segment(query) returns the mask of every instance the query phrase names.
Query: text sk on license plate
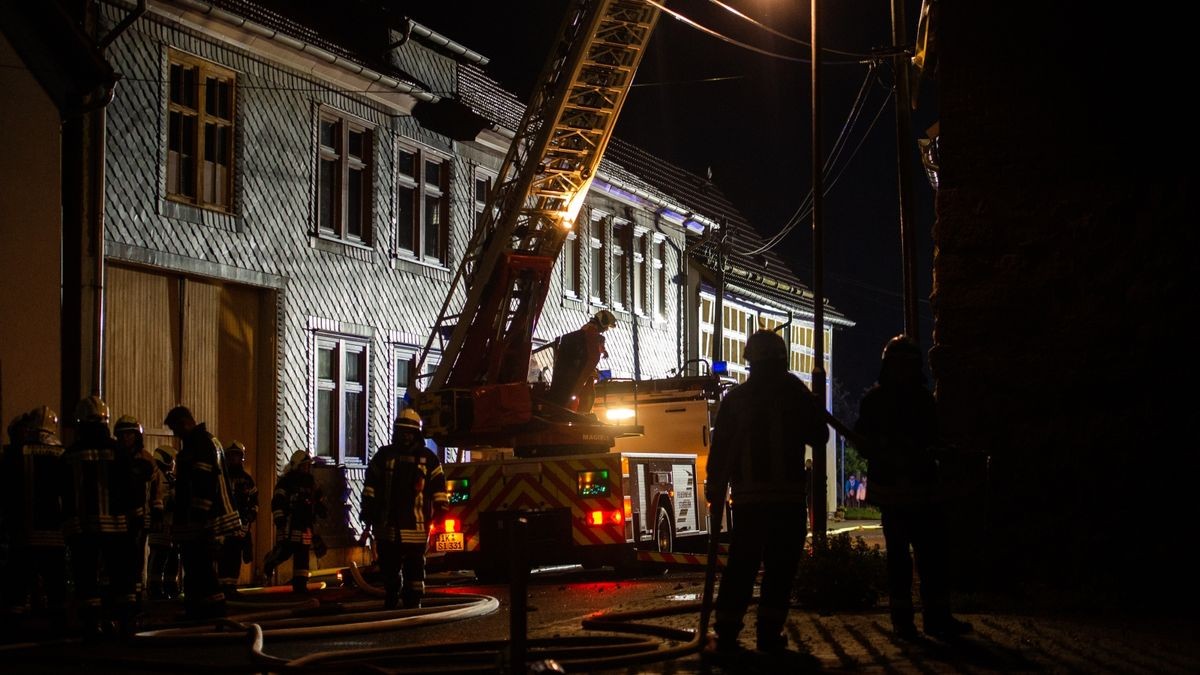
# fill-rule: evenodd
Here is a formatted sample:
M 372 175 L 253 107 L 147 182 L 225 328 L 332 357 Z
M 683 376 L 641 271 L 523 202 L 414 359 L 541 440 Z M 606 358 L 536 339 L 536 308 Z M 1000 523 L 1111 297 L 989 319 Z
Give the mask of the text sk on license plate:
M 464 537 L 462 532 L 456 533 L 440 533 L 436 535 L 435 544 L 435 550 L 440 552 L 453 551 L 464 551 Z

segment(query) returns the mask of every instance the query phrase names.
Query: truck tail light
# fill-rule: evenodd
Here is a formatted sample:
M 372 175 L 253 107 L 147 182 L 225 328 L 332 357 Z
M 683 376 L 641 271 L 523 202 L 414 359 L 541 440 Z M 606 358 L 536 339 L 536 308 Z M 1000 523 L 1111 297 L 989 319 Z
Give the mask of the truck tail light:
M 618 525 L 623 524 L 625 519 L 624 514 L 621 510 L 606 511 L 600 510 L 590 511 L 589 524 L 593 526 Z
M 444 521 L 444 532 L 448 533 L 452 533 L 457 532 L 457 523 L 456 519 L 450 518 L 446 518 Z

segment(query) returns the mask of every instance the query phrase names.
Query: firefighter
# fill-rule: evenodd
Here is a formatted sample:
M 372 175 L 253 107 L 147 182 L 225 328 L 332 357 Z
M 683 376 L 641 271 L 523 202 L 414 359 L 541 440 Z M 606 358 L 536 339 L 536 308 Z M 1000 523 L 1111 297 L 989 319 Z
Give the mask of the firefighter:
M 880 373 L 876 384 L 863 396 L 855 429 L 863 438 L 861 453 L 868 460 L 871 480 L 870 501 L 880 507 L 886 547 L 891 620 L 894 633 L 903 640 L 917 640 L 912 599 L 913 562 L 909 547 L 917 557 L 924 632 L 937 637 L 951 637 L 971 631 L 973 626 L 952 616 L 949 604 L 947 530 L 943 517 L 945 501 L 938 488 L 938 465 L 934 450 L 940 442 L 935 398 L 925 386 L 922 370 L 922 354 L 913 339 L 903 335 L 891 339 L 884 348 Z
M 162 487 L 158 477 L 153 456 L 144 448 L 143 425 L 133 416 L 123 414 L 114 425 L 113 430 L 116 440 L 118 462 L 126 473 L 121 479 L 125 484 L 120 488 L 127 503 L 125 507 L 127 518 L 127 561 L 133 581 L 132 592 L 116 599 L 123 617 L 122 628 L 128 633 L 140 623 L 144 605 L 143 593 L 145 580 L 147 535 L 152 522 L 160 519 L 163 506 Z
M 292 588 L 295 593 L 308 593 L 309 569 L 309 556 L 314 543 L 314 532 L 316 519 L 325 517 L 327 513 L 320 488 L 312 473 L 312 458 L 306 450 L 300 450 L 293 453 L 285 472 L 278 482 L 271 503 L 273 519 L 276 529 L 276 547 L 265 564 L 266 574 L 270 575 L 279 564 L 291 559 L 293 568 Z
M 159 446 L 154 453 L 156 468 L 156 479 L 161 487 L 163 509 L 157 520 L 152 521 L 148 538 L 149 546 L 148 579 L 147 586 L 151 598 L 157 600 L 177 598 L 179 594 L 179 549 L 171 540 L 171 527 L 175 505 L 175 457 L 177 452 L 172 446 Z
M 129 498 L 126 474 L 130 471 L 109 431 L 109 407 L 99 396 L 89 396 L 79 402 L 75 413 L 76 441 L 64 452 L 65 480 L 63 485 L 64 533 L 69 549 L 79 617 L 86 640 L 111 633 L 125 617 L 117 612 L 129 610 L 125 603 L 135 590 L 134 571 L 129 563 Z M 101 587 L 102 573 L 107 577 L 108 588 Z
M 596 368 L 601 356 L 608 357 L 603 333 L 617 325 L 616 317 L 608 309 L 601 309 L 581 328 L 561 337 L 556 354 L 551 385 L 547 398 L 551 403 L 582 413 L 590 412 L 594 398 L 594 380 Z
M 61 630 L 65 623 L 66 559 L 62 525 L 61 495 L 58 487 L 62 469 L 61 460 L 63 448 L 57 436 L 58 415 L 46 405 L 20 416 L 9 429 L 11 442 L 4 450 L 2 474 L 5 534 L 10 547 L 9 558 L 4 570 L 5 600 L 8 621 L 20 625 L 38 605 L 35 591 L 40 581 L 52 630 Z
M 425 558 L 430 523 L 441 519 L 449 505 L 443 469 L 437 455 L 426 447 L 423 441 L 420 416 L 413 409 L 404 409 L 394 422 L 391 444 L 381 447 L 368 463 L 362 500 L 361 519 L 369 531 L 373 529 L 386 590 L 385 609 L 394 609 L 402 602 L 404 608 L 419 608 L 424 592 Z
M 776 332 L 762 330 L 751 335 L 744 350 L 751 369 L 747 381 L 731 390 L 722 401 L 714 427 L 712 447 L 707 463 L 706 499 L 718 508 L 725 503 L 726 485 L 732 490 L 731 539 L 728 564 L 723 572 L 716 607 L 717 652 L 731 652 L 739 650 L 738 638 L 760 564 L 764 569 L 757 615 L 757 649 L 768 652 L 785 650 L 788 641 L 782 631 L 789 609 L 791 586 L 803 549 L 807 525 L 806 504 L 805 444 L 823 452 L 828 435 L 821 406 L 806 385 L 787 370 L 787 345 Z
M 218 563 L 218 572 L 221 583 L 228 596 L 236 586 L 240 577 L 242 564 L 252 562 L 252 544 L 250 528 L 255 521 L 258 511 L 258 491 L 253 479 L 244 467 L 246 450 L 244 444 L 235 440 L 225 450 L 225 456 L 227 479 L 232 495 L 232 501 L 239 514 L 240 531 L 225 538 Z
M 219 586 L 215 568 L 215 559 L 224 537 L 240 529 L 240 520 L 230 501 L 223 468 L 223 451 L 219 441 L 207 430 L 204 423 L 197 423 L 191 411 L 183 406 L 177 406 L 167 413 L 164 423 L 182 442 L 176 461 L 175 505 L 172 524 L 172 538 L 180 547 L 184 584 L 185 612 L 189 618 L 202 619 L 225 616 L 225 597 Z

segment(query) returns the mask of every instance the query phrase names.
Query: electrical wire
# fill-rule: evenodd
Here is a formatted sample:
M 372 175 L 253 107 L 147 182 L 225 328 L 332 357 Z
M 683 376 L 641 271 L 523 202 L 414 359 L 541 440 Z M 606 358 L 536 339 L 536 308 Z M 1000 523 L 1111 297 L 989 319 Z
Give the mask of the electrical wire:
M 774 35 L 804 46 L 811 48 L 811 43 L 791 36 L 776 30 L 752 18 L 733 7 L 724 3 L 719 0 L 708 0 L 713 4 L 731 13 L 737 17 L 754 25 Z M 830 48 L 822 47 L 821 50 L 827 52 L 840 55 L 862 58 L 871 58 L 871 55 L 867 53 L 844 51 Z
M 671 16 L 677 20 L 692 28 L 732 45 L 769 57 L 797 63 L 811 63 L 812 60 L 769 51 L 734 39 L 700 24 L 692 19 L 654 0 L 646 0 L 646 2 Z M 851 60 L 847 61 L 822 61 L 823 64 L 832 65 L 860 65 L 862 60 Z

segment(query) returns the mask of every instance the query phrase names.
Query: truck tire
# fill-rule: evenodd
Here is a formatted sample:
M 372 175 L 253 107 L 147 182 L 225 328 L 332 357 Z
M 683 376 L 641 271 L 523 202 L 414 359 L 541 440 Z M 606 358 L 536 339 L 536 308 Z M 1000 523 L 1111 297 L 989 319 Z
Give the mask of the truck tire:
M 669 512 L 665 506 L 660 505 L 657 511 L 654 528 L 655 544 L 655 550 L 660 553 L 671 553 L 674 549 L 674 530 Z

